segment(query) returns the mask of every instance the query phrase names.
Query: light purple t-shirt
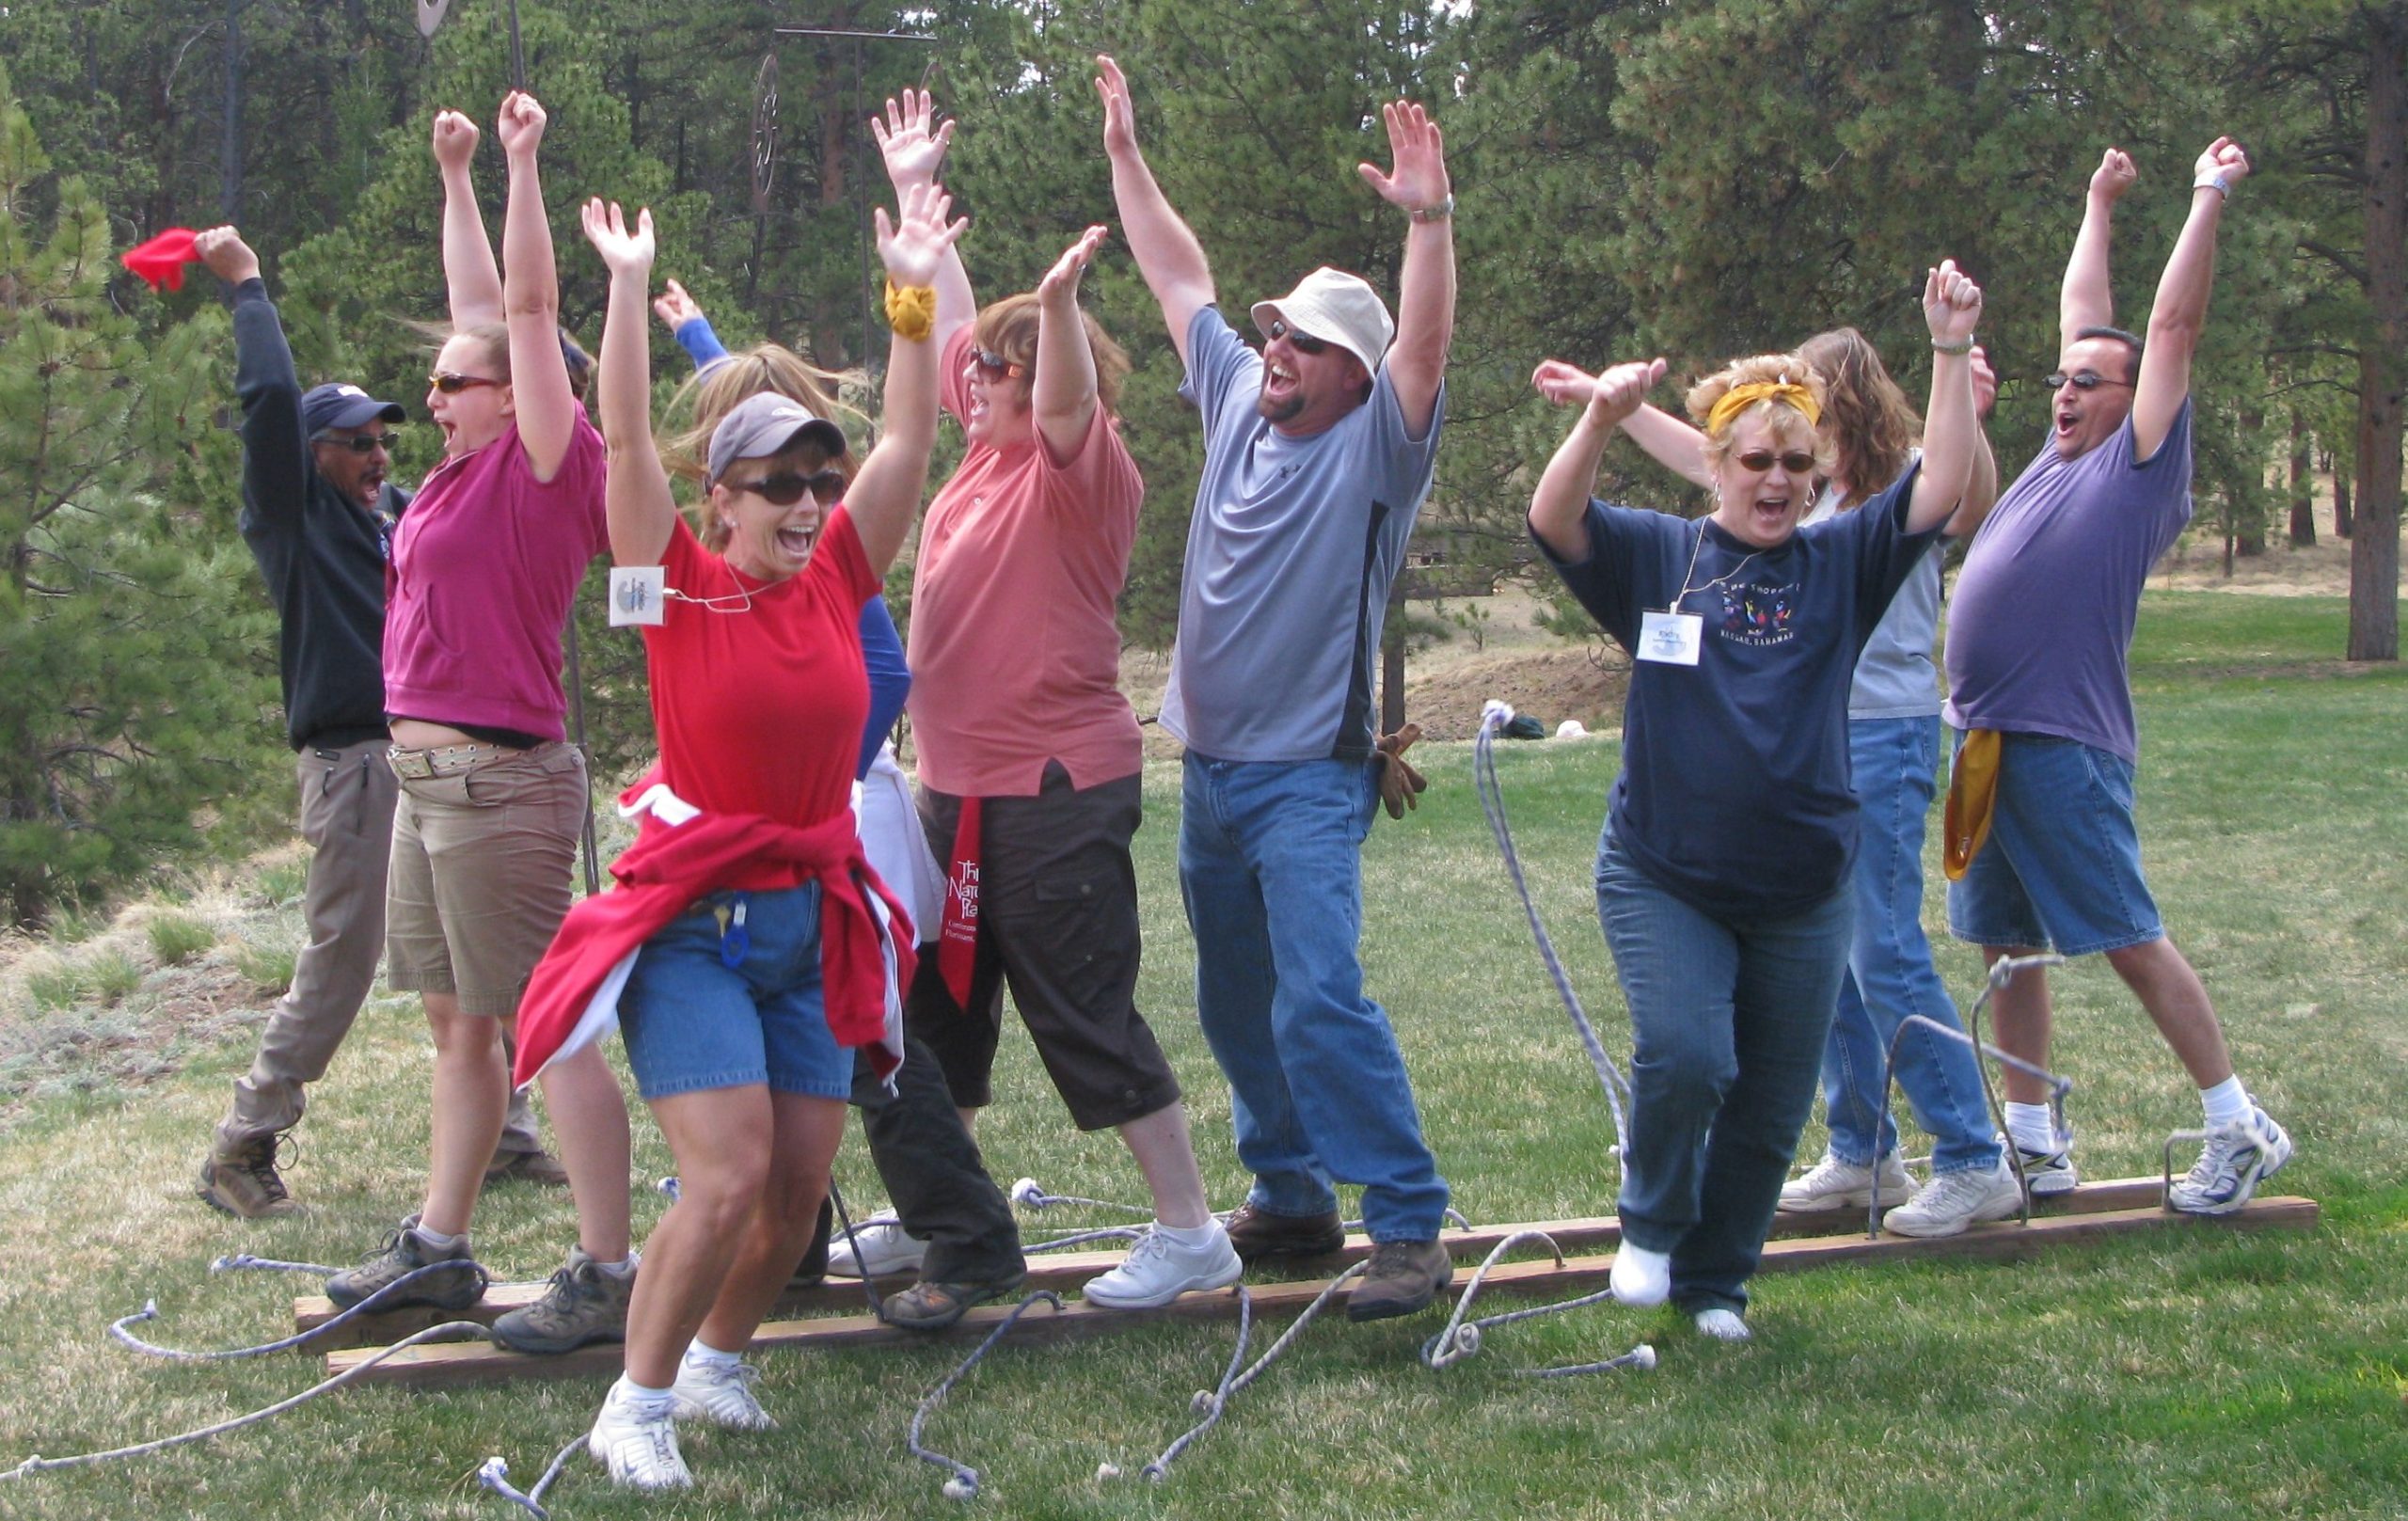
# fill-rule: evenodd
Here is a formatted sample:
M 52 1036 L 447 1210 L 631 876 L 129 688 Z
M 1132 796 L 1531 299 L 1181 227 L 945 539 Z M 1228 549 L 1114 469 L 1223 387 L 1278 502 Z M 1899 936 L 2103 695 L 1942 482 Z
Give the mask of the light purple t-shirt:
M 2126 663 L 2140 595 L 2149 570 L 2192 517 L 2192 404 L 2187 399 L 2155 455 L 2139 463 L 2131 420 L 2109 439 L 2071 461 L 2060 457 L 2052 439 L 2009 488 L 1972 539 L 1957 583 L 1944 653 L 1951 692 L 1944 717 L 1954 727 L 2052 736 L 2079 741 L 2137 762 L 2137 737 Z

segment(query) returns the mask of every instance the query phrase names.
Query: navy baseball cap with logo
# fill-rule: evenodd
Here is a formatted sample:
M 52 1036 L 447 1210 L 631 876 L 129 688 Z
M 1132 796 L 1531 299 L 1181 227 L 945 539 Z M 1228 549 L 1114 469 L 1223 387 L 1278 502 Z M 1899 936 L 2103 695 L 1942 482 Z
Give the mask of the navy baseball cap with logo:
M 401 404 L 375 399 L 356 386 L 330 382 L 311 388 L 302 397 L 301 413 L 306 433 L 313 436 L 325 431 L 357 428 L 373 420 L 401 424 L 407 416 Z

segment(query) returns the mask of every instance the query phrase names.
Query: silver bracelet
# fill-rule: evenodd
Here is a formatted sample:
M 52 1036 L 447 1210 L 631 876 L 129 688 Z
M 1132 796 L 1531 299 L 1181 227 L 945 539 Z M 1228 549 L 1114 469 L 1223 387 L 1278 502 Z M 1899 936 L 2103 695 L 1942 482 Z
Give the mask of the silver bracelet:
M 1959 356 L 1969 355 L 1975 345 L 1974 340 L 1971 336 L 1954 344 L 1944 344 L 1934 339 L 1931 345 L 1933 350 L 1940 354 Z

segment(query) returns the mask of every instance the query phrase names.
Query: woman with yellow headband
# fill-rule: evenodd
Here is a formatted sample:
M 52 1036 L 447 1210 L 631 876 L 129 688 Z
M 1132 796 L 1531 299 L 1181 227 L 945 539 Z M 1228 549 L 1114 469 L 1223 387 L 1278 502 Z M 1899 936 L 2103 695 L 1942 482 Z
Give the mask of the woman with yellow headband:
M 1695 521 L 1599 502 L 1588 495 L 1606 444 L 1666 372 L 1663 360 L 1619 365 L 1595 377 L 1551 359 L 1533 377 L 1548 400 L 1583 408 L 1543 476 L 1529 514 L 1532 532 L 1573 593 L 1635 661 L 1625 709 L 1623 770 L 1613 788 L 1595 870 L 1599 914 L 1632 1015 L 1634 1099 L 1619 1209 L 1624 1235 L 1611 1275 L 1616 1297 L 1631 1305 L 1674 1302 L 1707 1336 L 1744 1339 L 1747 1289 L 1811 1103 L 1850 941 L 1858 814 L 1850 785 L 1846 705 L 1856 658 L 1895 594 L 1964 497 L 1979 447 L 1969 357 L 1982 294 L 1951 262 L 1929 272 L 1923 303 L 1935 354 L 1923 460 L 1857 511 L 1800 529 L 1830 454 L 1817 426 L 1826 402 L 1823 381 L 1796 355 L 1744 358 L 1691 388 L 1687 405 L 1703 431 L 1713 511 Z

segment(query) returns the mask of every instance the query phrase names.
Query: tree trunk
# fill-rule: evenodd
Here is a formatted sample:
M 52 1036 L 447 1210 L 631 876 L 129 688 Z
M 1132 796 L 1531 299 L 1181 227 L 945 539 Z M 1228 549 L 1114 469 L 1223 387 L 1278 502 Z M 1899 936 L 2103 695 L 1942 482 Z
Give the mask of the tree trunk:
M 2352 537 L 2353 522 L 2353 482 L 2344 457 L 2337 453 L 2332 457 L 2331 474 L 2334 503 L 2334 533 L 2337 538 L 2346 541 Z
M 1382 638 L 1381 716 L 1378 732 L 1383 735 L 1397 732 L 1406 721 L 1405 697 L 1405 591 L 1409 572 L 1401 570 L 1392 581 Z
M 2302 416 L 2295 407 L 2291 413 L 2290 432 L 2291 447 L 2289 464 L 2289 483 L 2291 497 L 2288 540 L 2293 547 L 2311 547 L 2318 542 L 2313 511 L 2313 458 L 2312 440 Z
M 2230 560 L 2232 551 L 2246 559 L 2264 555 L 2266 547 L 2265 506 L 2255 488 L 2263 485 L 2263 461 L 2253 460 L 2249 467 L 2253 473 L 2251 481 L 2231 480 L 2226 483 L 2226 496 L 2227 518 L 2232 544 L 2227 555 L 2226 575 L 2231 573 Z M 2252 405 L 2243 409 L 2239 416 L 2244 437 L 2255 439 L 2262 436 L 2266 420 L 2262 409 Z
M 2398 660 L 2399 519 L 2402 479 L 2403 390 L 2408 390 L 2408 3 L 2363 8 L 2368 36 L 2365 270 L 2373 329 L 2361 343 L 2356 477 L 2358 491 L 2352 541 L 2352 574 L 2349 658 L 2364 660 Z

